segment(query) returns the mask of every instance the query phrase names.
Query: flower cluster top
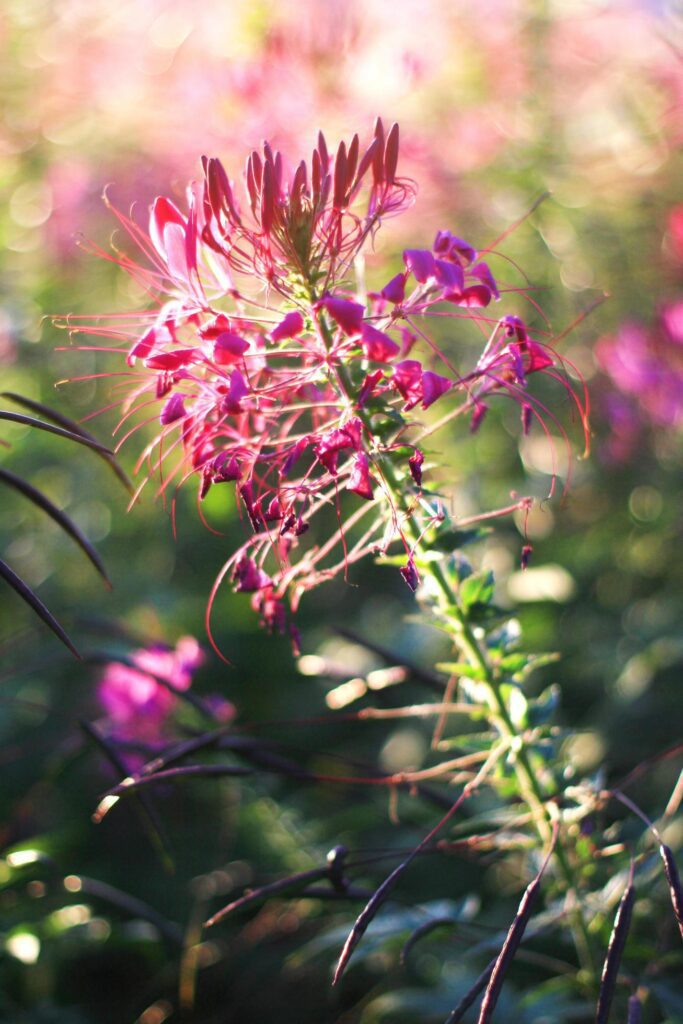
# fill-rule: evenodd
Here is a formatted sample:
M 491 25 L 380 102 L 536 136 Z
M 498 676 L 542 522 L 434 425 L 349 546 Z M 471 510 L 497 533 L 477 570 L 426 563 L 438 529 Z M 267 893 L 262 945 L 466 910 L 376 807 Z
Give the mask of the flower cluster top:
M 369 146 L 362 152 L 357 134 L 332 157 L 321 133 L 309 164 L 302 161 L 289 176 L 282 157 L 267 144 L 249 156 L 244 174 L 248 209 L 242 209 L 220 160 L 203 159 L 204 181 L 188 186 L 186 213 L 164 196 L 152 205 L 148 235 L 129 218 L 116 213 L 147 259 L 144 266 L 119 253 L 117 259 L 156 298 L 156 308 L 136 330 L 130 317 L 84 329 L 130 340 L 124 421 L 157 402 L 159 430 L 142 455 L 151 476 L 175 452 L 181 455 L 162 476 L 162 491 L 196 474 L 201 499 L 215 486 L 232 485 L 251 533 L 226 562 L 217 584 L 229 574 L 237 590 L 249 592 L 266 625 L 283 630 L 286 618 L 285 598 L 294 609 L 301 594 L 366 554 L 398 540 L 406 552 L 402 575 L 413 589 L 419 582 L 414 556 L 427 504 L 422 499 L 424 453 L 418 442 L 421 413 L 448 395 L 477 428 L 494 393 L 506 393 L 521 404 L 524 429 L 557 417 L 528 392 L 528 376 L 541 371 L 558 379 L 584 417 L 583 403 L 564 378 L 562 363 L 547 344 L 533 338 L 518 316 L 491 316 L 487 309 L 501 294 L 488 264 L 469 243 L 445 230 L 438 231 L 431 248 L 404 250 L 402 269 L 378 291 L 362 297 L 348 285 L 354 259 L 385 218 L 406 208 L 414 200 L 414 183 L 398 176 L 399 126 L 386 133 L 379 119 Z M 486 344 L 475 366 L 461 373 L 430 338 L 425 325 L 436 306 L 482 325 Z M 327 538 L 301 539 L 318 513 L 326 523 Z

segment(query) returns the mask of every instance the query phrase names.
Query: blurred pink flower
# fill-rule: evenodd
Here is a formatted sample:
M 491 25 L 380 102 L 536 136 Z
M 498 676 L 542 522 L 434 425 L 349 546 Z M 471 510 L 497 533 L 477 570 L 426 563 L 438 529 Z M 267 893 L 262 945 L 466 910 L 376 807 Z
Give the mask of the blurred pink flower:
M 195 671 L 204 663 L 205 655 L 196 639 L 188 636 L 180 638 L 174 649 L 158 643 L 131 653 L 129 660 L 136 667 L 113 660 L 106 666 L 97 690 L 98 699 L 106 714 L 111 733 L 118 740 L 154 743 L 163 737 L 167 722 L 178 701 L 172 690 L 185 691 L 190 687 Z M 164 680 L 168 687 L 157 680 Z

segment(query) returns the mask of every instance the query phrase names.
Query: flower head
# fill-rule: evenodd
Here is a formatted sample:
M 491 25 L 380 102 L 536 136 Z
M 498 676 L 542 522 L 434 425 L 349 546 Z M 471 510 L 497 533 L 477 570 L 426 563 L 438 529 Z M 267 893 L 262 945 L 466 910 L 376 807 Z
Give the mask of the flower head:
M 585 422 L 585 408 L 563 376 L 562 363 L 546 342 L 534 338 L 518 316 L 489 316 L 488 307 L 500 300 L 501 290 L 486 260 L 469 243 L 442 229 L 430 249 L 405 250 L 402 271 L 369 297 L 356 293 L 349 280 L 349 266 L 386 216 L 396 214 L 413 200 L 414 184 L 398 176 L 399 127 L 386 132 L 378 119 L 371 142 L 362 153 L 358 135 L 331 155 L 321 133 L 309 164 L 302 162 L 289 175 L 283 158 L 268 145 L 248 157 L 244 177 L 248 209 L 243 211 L 220 160 L 203 159 L 204 182 L 189 185 L 186 212 L 163 196 L 152 205 L 148 235 L 126 217 L 116 214 L 148 259 L 146 268 L 121 255 L 119 262 L 157 297 L 157 309 L 136 332 L 130 320 L 98 325 L 98 332 L 131 337 L 123 425 L 135 414 L 156 406 L 159 428 L 137 468 L 148 462 L 148 477 L 179 455 L 162 479 L 161 491 L 196 474 L 201 499 L 214 487 L 233 486 L 248 534 L 223 567 L 213 591 L 228 577 L 238 591 L 248 592 L 268 628 L 285 629 L 285 599 L 294 611 L 302 594 L 367 554 L 398 542 L 406 553 L 404 578 L 413 589 L 419 581 L 414 561 L 415 537 L 444 516 L 423 494 L 422 412 L 449 398 L 453 415 L 470 415 L 477 424 L 493 395 L 507 394 L 522 406 L 524 423 L 555 416 L 530 393 L 529 381 L 536 373 L 553 376 L 573 398 Z M 482 356 L 468 372 L 459 372 L 428 334 L 429 317 L 449 311 L 480 324 L 489 335 Z M 328 539 L 304 537 L 316 518 L 333 524 Z

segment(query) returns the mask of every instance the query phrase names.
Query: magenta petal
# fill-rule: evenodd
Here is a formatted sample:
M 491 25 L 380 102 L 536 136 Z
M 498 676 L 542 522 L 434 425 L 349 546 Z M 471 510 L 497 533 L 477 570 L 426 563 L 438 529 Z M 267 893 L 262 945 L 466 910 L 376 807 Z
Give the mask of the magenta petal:
M 496 299 L 500 299 L 500 294 L 495 280 L 487 263 L 481 261 L 471 268 L 470 273 L 488 288 Z
M 379 381 L 383 375 L 383 371 L 380 368 L 372 373 L 367 374 L 359 391 L 356 404 L 359 409 L 362 409 L 373 392 Z
M 369 359 L 376 362 L 387 362 L 399 354 L 400 348 L 389 336 L 368 324 L 364 324 L 362 328 L 362 345 L 365 356 Z
M 239 464 L 235 455 L 229 452 L 222 452 L 213 458 L 210 464 L 211 478 L 213 483 L 229 482 L 239 480 L 241 473 Z
M 362 452 L 357 455 L 347 486 L 347 489 L 368 500 L 372 500 L 373 496 L 372 479 L 369 470 L 368 457 Z
M 240 336 L 231 332 L 226 331 L 220 334 L 215 340 L 213 350 L 213 359 L 220 366 L 233 365 L 241 361 L 242 357 L 249 347 L 249 342 Z
M 434 262 L 435 277 L 438 283 L 450 291 L 462 292 L 464 285 L 464 273 L 460 265 L 440 259 L 435 259 Z
M 553 365 L 553 360 L 544 349 L 543 347 L 533 341 L 529 341 L 526 346 L 526 350 L 528 358 L 527 373 L 535 372 L 546 368 Z
M 438 374 L 426 370 L 422 375 L 422 408 L 426 409 L 432 404 L 453 386 L 453 381 Z
M 322 300 L 321 304 L 340 327 L 344 333 L 350 336 L 360 335 L 362 328 L 363 316 L 365 311 L 364 307 L 358 303 L 346 299 L 328 296 Z
M 304 320 L 302 315 L 297 310 L 286 314 L 282 321 L 269 333 L 272 341 L 277 342 L 295 337 L 302 333 L 304 326 Z
M 381 297 L 394 304 L 401 303 L 405 297 L 406 273 L 399 273 L 390 280 L 382 289 L 380 293 Z
M 419 283 L 427 283 L 434 274 L 434 258 L 431 252 L 427 250 L 405 250 L 403 254 L 404 261 L 407 268 Z
M 463 239 L 453 235 L 448 231 L 439 231 L 436 236 L 433 248 L 434 252 L 446 258 L 456 262 L 468 264 L 472 262 L 476 257 L 476 251 L 466 242 Z
M 150 237 L 158 253 L 166 260 L 168 259 L 166 229 L 171 224 L 178 226 L 182 229 L 183 245 L 186 225 L 185 219 L 175 205 L 165 197 L 161 196 L 156 198 L 152 207 L 150 219 Z
M 471 308 L 483 308 L 490 304 L 492 296 L 491 290 L 483 283 L 478 285 L 472 285 L 464 289 L 458 298 L 452 300 L 450 295 L 443 297 L 455 302 L 459 305 Z
M 223 411 L 230 413 L 238 413 L 242 411 L 240 401 L 250 393 L 242 375 L 238 370 L 234 370 L 230 377 L 230 385 L 228 393 L 224 397 L 222 404 Z
M 155 327 L 151 325 L 143 334 L 133 346 L 127 358 L 127 362 L 130 367 L 134 364 L 136 358 L 146 358 L 152 352 L 157 340 L 156 336 L 157 332 Z
M 181 349 L 171 352 L 163 352 L 149 357 L 144 360 L 145 366 L 152 369 L 165 370 L 171 371 L 176 370 L 197 360 L 198 352 L 196 349 Z
M 168 400 L 163 407 L 160 416 L 160 421 L 162 425 L 167 425 L 174 422 L 179 419 L 183 418 L 186 414 L 183 396 L 179 394 L 174 394 Z

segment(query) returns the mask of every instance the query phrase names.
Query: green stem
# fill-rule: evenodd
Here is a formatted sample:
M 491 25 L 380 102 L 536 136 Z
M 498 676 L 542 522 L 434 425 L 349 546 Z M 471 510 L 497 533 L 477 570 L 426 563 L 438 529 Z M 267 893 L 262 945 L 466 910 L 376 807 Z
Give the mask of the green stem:
M 442 594 L 442 609 L 453 626 L 455 643 L 471 666 L 480 670 L 483 683 L 487 690 L 492 722 L 501 734 L 509 740 L 513 756 L 514 769 L 520 792 L 531 813 L 538 833 L 544 844 L 549 845 L 552 836 L 553 816 L 547 796 L 531 765 L 523 734 L 518 732 L 511 717 L 494 670 L 483 647 L 459 605 L 443 569 L 438 563 L 430 563 L 429 572 Z M 579 904 L 577 899 L 570 912 L 574 939 L 581 964 L 589 979 L 594 981 L 597 959 L 593 950 L 593 942 Z M 559 843 L 555 848 L 556 859 L 570 896 L 575 898 L 577 886 L 573 869 L 565 851 Z M 390 461 L 386 460 L 382 468 L 383 479 L 386 487 L 398 505 L 403 492 Z M 353 389 L 346 367 L 341 362 L 335 366 L 340 388 L 351 402 Z M 319 322 L 322 335 L 328 348 L 332 346 L 332 337 L 324 318 L 320 315 Z M 420 531 L 412 516 L 407 516 L 407 528 L 415 541 L 419 541 Z M 354 411 L 371 435 L 372 430 L 368 415 L 362 408 Z M 311 286 L 308 293 L 312 303 L 317 299 Z

